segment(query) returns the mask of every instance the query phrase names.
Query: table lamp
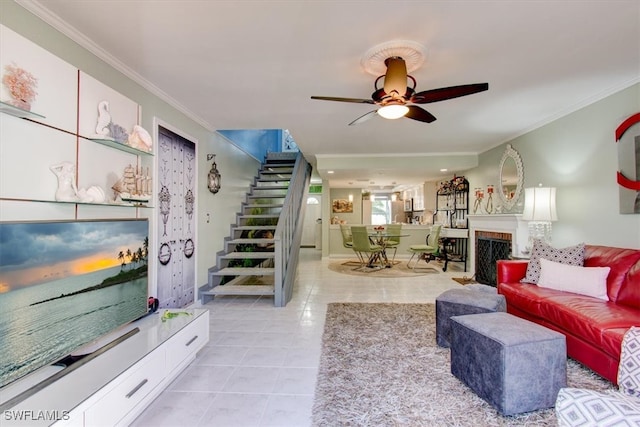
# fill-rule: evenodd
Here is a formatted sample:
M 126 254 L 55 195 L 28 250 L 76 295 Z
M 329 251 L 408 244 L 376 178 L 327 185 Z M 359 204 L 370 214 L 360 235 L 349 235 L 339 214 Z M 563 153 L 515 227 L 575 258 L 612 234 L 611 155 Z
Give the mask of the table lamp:
M 529 248 L 532 248 L 534 239 L 541 239 L 550 245 L 551 241 L 552 221 L 557 221 L 556 204 L 556 188 L 550 187 L 540 187 L 525 188 L 525 204 L 522 219 L 528 221 L 529 241 Z

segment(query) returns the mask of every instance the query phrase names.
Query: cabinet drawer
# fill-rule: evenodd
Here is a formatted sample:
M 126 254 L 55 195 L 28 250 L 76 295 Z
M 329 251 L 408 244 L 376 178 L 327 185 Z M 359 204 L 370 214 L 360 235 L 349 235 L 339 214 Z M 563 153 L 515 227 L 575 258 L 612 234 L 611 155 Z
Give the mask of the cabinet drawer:
M 162 381 L 165 375 L 165 353 L 163 349 L 157 349 L 139 362 L 138 367 L 133 369 L 133 372 L 111 389 L 94 405 L 85 411 L 85 425 L 94 426 L 103 426 L 114 425 L 131 410 Z
M 167 372 L 170 372 L 178 366 L 185 360 L 195 355 L 195 353 L 203 347 L 209 339 L 209 321 L 207 315 L 201 315 L 168 341 L 167 350 Z

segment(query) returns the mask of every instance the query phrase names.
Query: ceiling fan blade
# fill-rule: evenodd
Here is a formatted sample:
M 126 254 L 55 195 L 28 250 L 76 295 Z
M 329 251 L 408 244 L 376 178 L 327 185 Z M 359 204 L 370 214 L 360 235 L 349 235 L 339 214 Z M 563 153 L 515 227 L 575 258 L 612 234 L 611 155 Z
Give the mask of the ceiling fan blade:
M 432 103 L 464 96 L 488 90 L 488 83 L 478 83 L 474 84 L 462 85 L 429 90 L 417 93 L 411 97 L 410 102 L 418 104 Z
M 414 105 L 408 106 L 409 110 L 404 117 L 423 122 L 430 123 L 436 120 L 436 117 L 427 111 L 418 106 Z
M 399 57 L 391 57 L 385 60 L 385 65 L 387 66 L 387 70 L 384 81 L 384 92 L 390 95 L 395 91 L 399 96 L 403 96 L 406 92 L 407 88 L 407 70 L 405 61 Z
M 334 97 L 314 96 L 311 96 L 311 99 L 322 100 L 335 101 L 344 102 L 355 103 L 359 103 L 374 104 L 375 102 L 371 99 L 348 98 Z
M 377 116 L 377 110 L 373 110 L 359 117 L 350 123 L 349 122 L 349 126 L 356 125 L 364 122 L 369 120 L 375 116 L 376 114 Z

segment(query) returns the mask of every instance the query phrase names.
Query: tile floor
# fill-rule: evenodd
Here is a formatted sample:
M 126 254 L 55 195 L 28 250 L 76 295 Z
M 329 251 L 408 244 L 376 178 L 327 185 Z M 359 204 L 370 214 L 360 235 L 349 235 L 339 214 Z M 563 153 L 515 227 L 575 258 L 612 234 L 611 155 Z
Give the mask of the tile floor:
M 336 259 L 322 259 L 320 251 L 313 249 L 301 249 L 299 270 L 292 299 L 285 308 L 274 307 L 272 298 L 248 297 L 219 297 L 204 306 L 210 310 L 210 342 L 198 354 L 196 359 L 147 409 L 132 425 L 136 427 L 157 426 L 175 426 L 256 427 L 260 426 L 297 427 L 310 426 L 316 376 L 319 364 L 321 342 L 327 302 L 374 302 L 421 303 L 434 302 L 437 295 L 445 290 L 461 286 L 450 278 L 464 276 L 461 264 L 451 263 L 446 273 L 441 272 L 441 264 L 431 262 L 440 272 L 408 278 L 376 278 L 375 273 L 363 277 L 341 274 L 328 270 L 328 264 Z

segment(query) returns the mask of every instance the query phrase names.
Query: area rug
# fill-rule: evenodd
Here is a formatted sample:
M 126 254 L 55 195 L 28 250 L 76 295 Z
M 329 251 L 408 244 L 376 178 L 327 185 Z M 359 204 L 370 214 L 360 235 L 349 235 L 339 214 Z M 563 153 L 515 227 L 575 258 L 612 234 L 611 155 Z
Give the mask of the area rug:
M 316 388 L 312 422 L 314 426 L 545 426 L 557 426 L 553 408 L 508 417 L 502 416 L 450 373 L 450 351 L 437 346 L 435 342 L 435 306 L 431 304 L 332 303 L 328 305 Z M 568 360 L 568 386 L 604 391 L 614 389 L 613 385 L 572 360 Z
M 328 266 L 329 269 L 336 272 L 349 275 L 386 278 L 413 277 L 440 273 L 441 269 L 435 264 L 427 268 L 418 269 L 414 271 L 408 268 L 406 261 L 397 261 L 397 259 L 391 268 L 375 268 L 359 270 L 353 270 L 358 266 L 350 264 L 346 265 L 343 261 L 332 261 Z M 424 267 L 423 263 L 420 267 Z

